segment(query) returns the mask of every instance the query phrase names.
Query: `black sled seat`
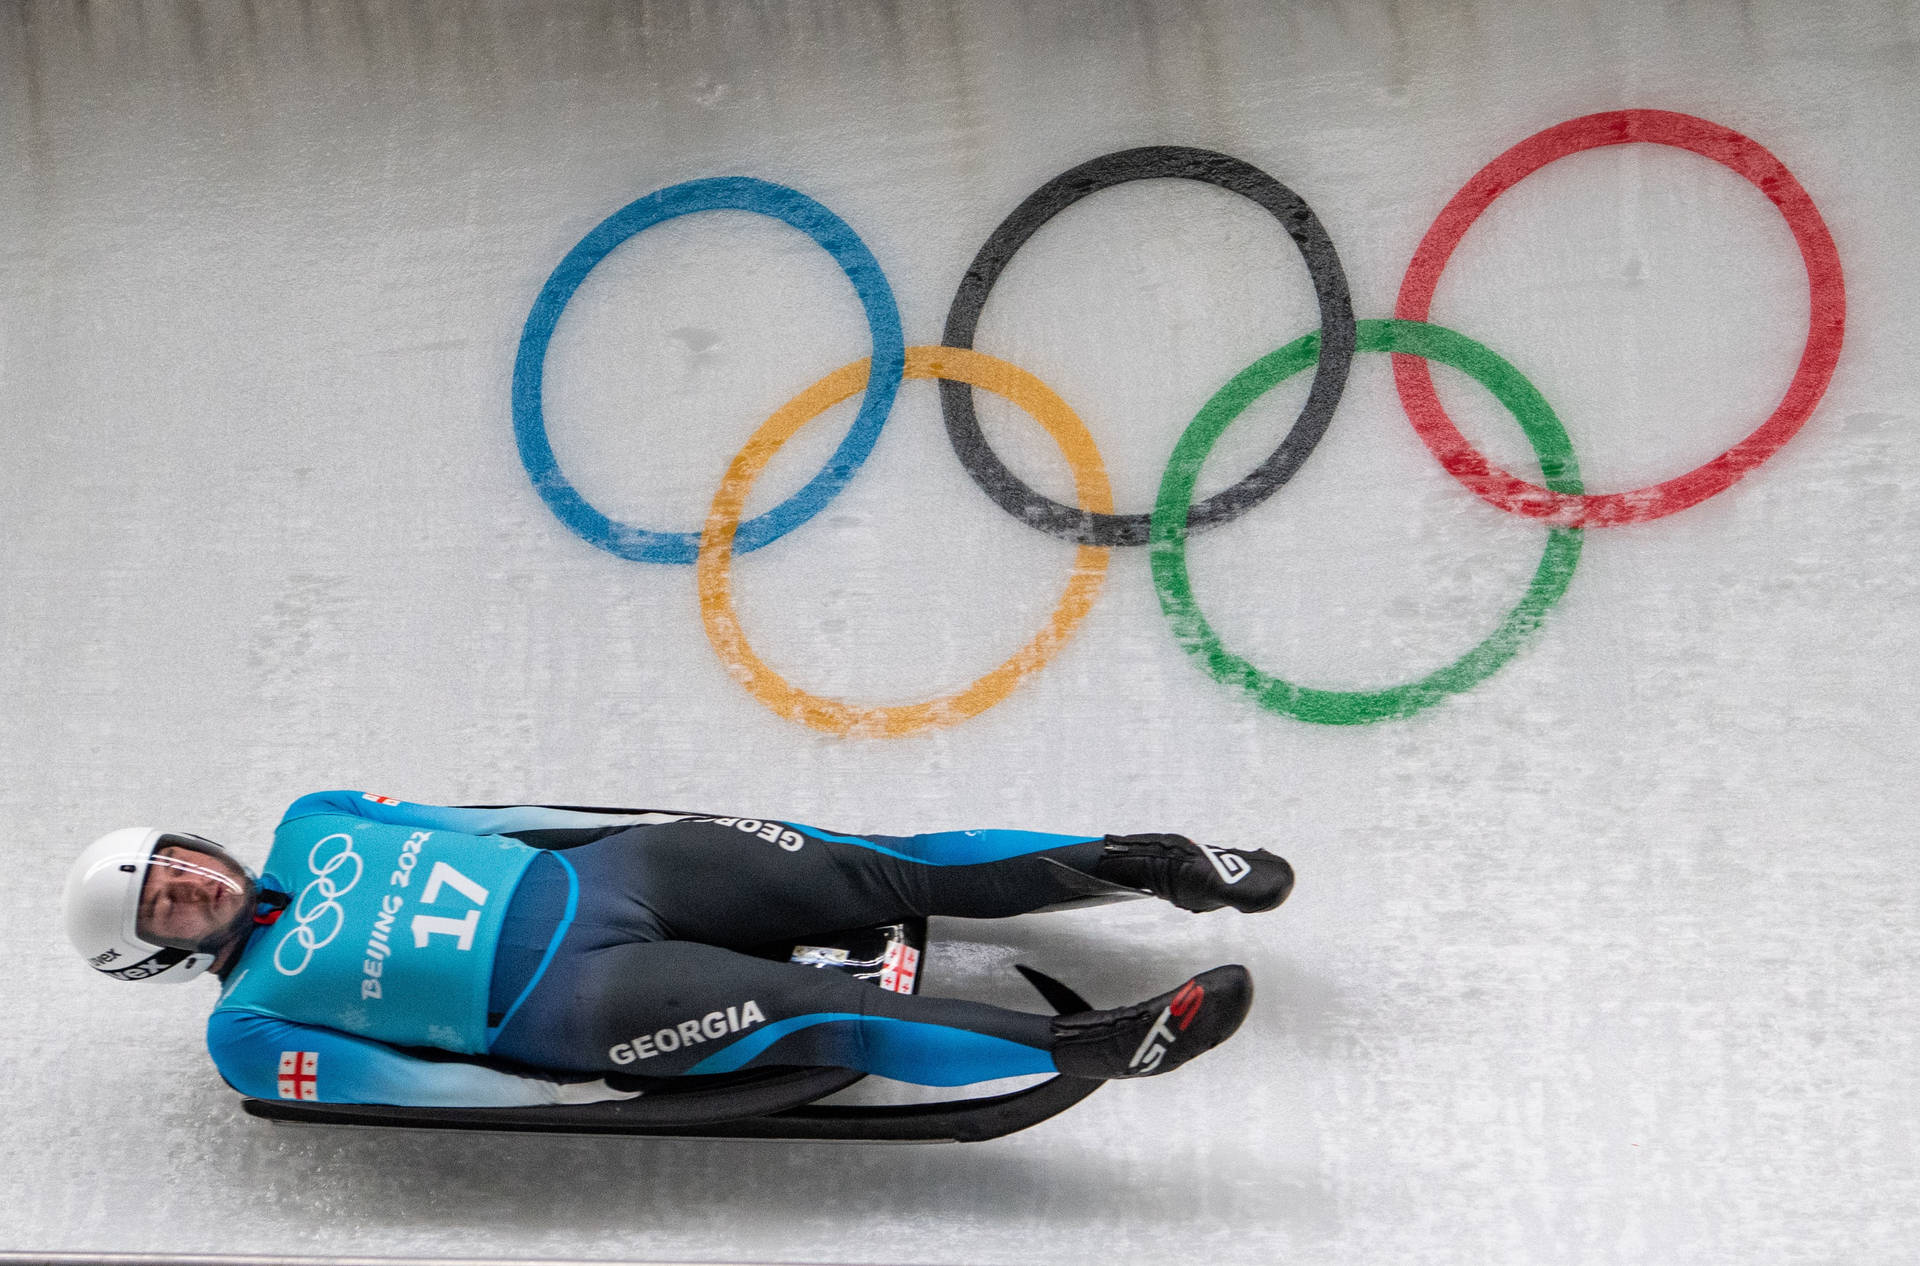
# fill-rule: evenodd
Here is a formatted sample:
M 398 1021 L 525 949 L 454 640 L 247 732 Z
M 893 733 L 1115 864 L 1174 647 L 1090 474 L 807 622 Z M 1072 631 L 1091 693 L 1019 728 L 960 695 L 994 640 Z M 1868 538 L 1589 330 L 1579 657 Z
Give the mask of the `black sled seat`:
M 500 1108 L 440 1108 L 321 1103 L 244 1098 L 242 1107 L 250 1115 L 278 1123 L 424 1129 L 699 1138 L 890 1142 L 970 1142 L 996 1138 L 1038 1124 L 1086 1098 L 1103 1083 L 1059 1075 L 1012 1093 L 923 1104 L 833 1105 L 816 1102 L 861 1081 L 865 1073 L 841 1068 L 768 1068 L 721 1075 L 656 1078 L 615 1074 L 606 1078 L 617 1090 L 641 1092 L 637 1098 L 588 1104 Z M 928 925 L 919 919 L 813 938 L 806 944 L 762 947 L 760 955 L 845 972 L 879 987 L 915 994 L 922 980 Z M 1088 1009 L 1088 1004 L 1067 986 L 1029 967 L 1017 968 L 1060 1015 Z

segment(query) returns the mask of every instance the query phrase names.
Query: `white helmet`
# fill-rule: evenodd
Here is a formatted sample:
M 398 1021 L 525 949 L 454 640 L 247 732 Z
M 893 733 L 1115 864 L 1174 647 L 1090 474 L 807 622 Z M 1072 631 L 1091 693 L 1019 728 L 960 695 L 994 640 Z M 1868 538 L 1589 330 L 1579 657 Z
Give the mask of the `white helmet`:
M 218 845 L 199 837 L 149 828 L 126 828 L 103 835 L 83 852 L 70 871 L 63 902 L 69 940 L 94 969 L 121 980 L 158 980 L 174 984 L 200 975 L 212 965 L 221 949 L 253 917 L 260 894 L 256 876 Z M 236 913 L 202 935 L 186 940 L 143 925 L 141 903 L 143 888 L 162 847 L 178 851 L 157 861 L 167 869 L 209 879 L 234 896 L 221 898 L 222 905 L 237 902 Z

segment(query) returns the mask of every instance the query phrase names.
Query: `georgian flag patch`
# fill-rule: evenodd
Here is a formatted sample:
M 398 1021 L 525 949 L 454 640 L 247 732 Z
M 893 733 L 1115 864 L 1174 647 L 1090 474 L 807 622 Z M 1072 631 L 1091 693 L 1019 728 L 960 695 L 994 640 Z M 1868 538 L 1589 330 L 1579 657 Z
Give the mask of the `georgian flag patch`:
M 281 1054 L 279 1066 L 278 1094 L 281 1099 L 317 1101 L 317 1067 L 318 1053 L 311 1051 L 286 1051 Z
M 399 805 L 403 802 L 393 798 L 371 793 L 363 793 L 363 799 L 372 802 L 391 807 Z
M 910 994 L 914 991 L 920 952 L 905 944 L 897 942 L 889 946 L 883 960 L 881 973 L 878 982 L 881 988 L 901 994 Z

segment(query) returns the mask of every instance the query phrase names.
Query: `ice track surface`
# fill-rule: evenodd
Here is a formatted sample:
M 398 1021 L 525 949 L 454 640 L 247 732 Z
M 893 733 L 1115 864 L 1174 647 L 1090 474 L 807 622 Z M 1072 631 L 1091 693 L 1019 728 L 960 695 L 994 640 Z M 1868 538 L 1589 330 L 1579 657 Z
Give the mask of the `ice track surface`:
M 1920 544 L 1915 255 L 1920 9 L 1909 3 L 1794 4 L 254 5 L 25 3 L 0 10 L 1 835 L 7 1024 L 0 1026 L 0 1249 L 871 1262 L 1903 1263 L 1920 1233 L 1920 871 L 1913 865 Z M 1140 999 L 1216 962 L 1247 962 L 1260 994 L 1241 1036 L 1175 1076 L 1113 1087 L 1032 1133 L 977 1147 L 890 1149 L 292 1132 L 245 1118 L 200 1045 L 213 987 L 139 990 L 92 978 L 62 940 L 55 905 L 69 857 L 105 829 L 147 822 L 206 833 L 256 860 L 283 805 L 324 786 L 446 801 L 686 806 L 884 832 L 989 825 L 1080 831 L 1165 829 L 1284 852 L 1301 879 L 1278 915 L 1192 917 L 1154 903 L 997 924 L 937 924 L 931 988 L 1031 1006 L 1010 964 L 1031 961 L 1106 1005 Z M 1027 196 L 1076 165 L 1144 145 L 1226 154 L 1304 199 L 1339 259 L 1360 344 L 1323 436 L 1280 490 L 1186 545 L 1194 608 L 1249 681 L 1345 692 L 1442 682 L 1368 724 L 1324 725 L 1207 674 L 1201 625 L 1162 611 L 1173 547 L 1080 548 L 1008 514 L 955 459 L 935 380 L 907 375 L 884 413 L 852 385 L 746 479 L 735 455 L 802 390 L 876 351 L 925 370 L 974 254 Z M 1006 261 L 975 321 L 980 432 L 1014 477 L 1055 502 L 1110 492 L 1116 513 L 1148 515 L 1188 423 L 1241 371 L 1324 323 L 1304 249 L 1247 190 L 1165 177 L 1123 182 L 1058 211 Z M 1786 185 L 1668 143 L 1607 145 L 1551 161 L 1490 202 L 1436 277 L 1428 320 L 1494 353 L 1551 413 L 1528 431 L 1462 368 L 1433 371 L 1444 410 L 1495 467 L 1603 495 L 1655 485 L 1712 461 L 1793 396 L 1810 329 L 1839 353 L 1791 439 L 1721 493 L 1664 518 L 1571 531 L 1498 510 L 1447 475 L 1408 422 L 1379 322 L 1409 313 L 1403 279 L 1430 226 L 1477 171 L 1544 129 L 1611 111 L 1667 111 L 1746 137 L 1797 182 L 1832 241 L 1832 276 L 1788 211 Z M 737 207 L 662 220 L 577 275 L 536 367 L 552 470 L 535 486 L 516 436 L 516 370 L 542 290 L 595 227 L 649 193 L 719 179 L 800 194 L 845 226 L 828 251 L 793 224 Z M 880 422 L 869 454 L 805 523 L 723 568 L 622 558 L 549 509 L 563 482 L 609 524 L 697 534 L 724 489 L 749 522 L 805 490 L 851 432 Z M 1323 358 L 1244 402 L 1191 477 L 1196 502 L 1235 486 L 1282 446 Z M 1004 693 L 915 712 L 1013 660 Z M 1444 674 L 1516 618 L 1498 661 Z

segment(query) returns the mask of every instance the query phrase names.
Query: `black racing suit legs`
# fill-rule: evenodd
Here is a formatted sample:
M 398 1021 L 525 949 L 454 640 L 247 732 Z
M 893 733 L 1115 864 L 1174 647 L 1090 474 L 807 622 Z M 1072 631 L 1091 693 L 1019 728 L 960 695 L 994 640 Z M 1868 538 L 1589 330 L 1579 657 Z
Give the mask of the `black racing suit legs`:
M 968 1001 L 893 993 L 835 971 L 765 959 L 740 951 L 772 942 L 921 916 L 1003 917 L 1035 910 L 1084 893 L 1074 874 L 1090 874 L 1102 853 L 1102 839 L 1018 831 L 951 832 L 905 837 L 842 835 L 787 823 L 698 818 L 634 827 L 542 860 L 515 896 L 504 935 L 493 1006 L 505 1016 L 491 1053 L 528 1064 L 565 1070 L 673 1075 L 775 1065 L 839 1065 L 923 1084 L 948 1085 L 1051 1070 L 1051 1018 Z M 572 921 L 541 970 L 570 887 L 557 861 L 571 867 L 577 880 Z

